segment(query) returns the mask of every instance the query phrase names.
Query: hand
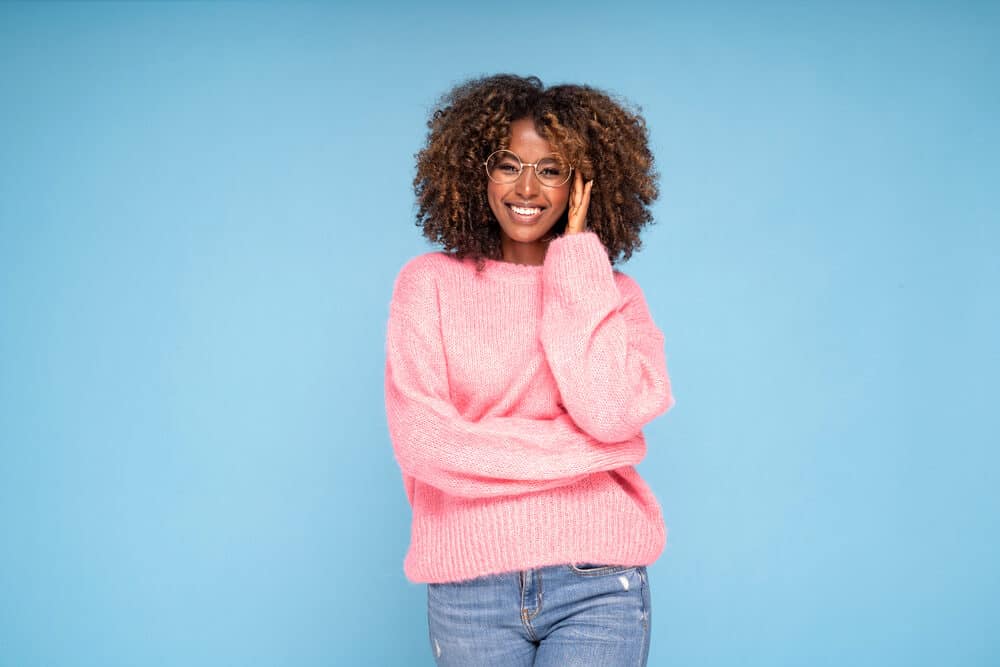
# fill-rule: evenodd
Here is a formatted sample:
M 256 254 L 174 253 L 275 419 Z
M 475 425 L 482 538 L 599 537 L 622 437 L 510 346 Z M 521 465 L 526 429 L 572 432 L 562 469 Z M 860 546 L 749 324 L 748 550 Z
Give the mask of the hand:
M 579 233 L 586 230 L 586 216 L 589 205 L 592 186 L 595 181 L 591 180 L 584 184 L 582 175 L 578 169 L 575 174 L 570 196 L 568 219 L 565 234 Z

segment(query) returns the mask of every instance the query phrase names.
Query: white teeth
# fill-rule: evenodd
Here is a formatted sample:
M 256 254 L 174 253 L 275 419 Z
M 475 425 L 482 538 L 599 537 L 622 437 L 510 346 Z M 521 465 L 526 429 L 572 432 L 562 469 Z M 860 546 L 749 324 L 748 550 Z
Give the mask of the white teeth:
M 527 216 L 534 215 L 541 212 L 541 208 L 524 208 L 512 205 L 510 207 L 514 212 L 518 214 Z

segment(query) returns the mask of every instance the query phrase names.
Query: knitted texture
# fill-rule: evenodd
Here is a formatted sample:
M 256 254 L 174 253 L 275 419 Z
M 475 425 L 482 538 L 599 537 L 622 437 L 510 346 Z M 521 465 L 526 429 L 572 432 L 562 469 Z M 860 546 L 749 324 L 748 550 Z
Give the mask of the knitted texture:
M 657 500 L 633 467 L 646 455 L 642 427 L 673 405 L 661 331 L 653 323 L 641 290 L 632 278 L 613 270 L 604 247 L 594 233 L 586 232 L 553 239 L 541 267 L 490 260 L 478 275 L 474 263 L 437 252 L 410 259 L 396 278 L 387 327 L 385 393 L 389 432 L 413 515 L 410 547 L 404 563 L 405 575 L 412 582 L 460 581 L 487 574 L 576 562 L 647 566 L 661 554 L 667 534 Z

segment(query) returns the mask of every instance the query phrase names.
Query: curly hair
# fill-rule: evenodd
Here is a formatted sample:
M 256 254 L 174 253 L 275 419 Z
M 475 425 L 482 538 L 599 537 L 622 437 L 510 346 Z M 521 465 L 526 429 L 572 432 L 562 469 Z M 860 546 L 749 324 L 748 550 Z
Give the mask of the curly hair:
M 585 180 L 594 180 L 587 218 L 587 228 L 598 235 L 613 263 L 630 257 L 641 245 L 639 231 L 653 220 L 649 207 L 659 194 L 644 118 L 603 91 L 584 85 L 561 85 L 545 88 L 539 78 L 501 74 L 463 82 L 442 97 L 427 124 L 429 129 L 425 147 L 416 155 L 417 167 L 413 183 L 418 205 L 416 224 L 422 227 L 424 236 L 459 258 L 473 258 L 481 270 L 484 258 L 502 259 L 501 231 L 487 200 L 487 178 L 483 164 L 489 153 L 509 146 L 511 122 L 522 119 L 533 119 L 537 131 L 581 173 Z M 558 234 L 566 230 L 566 213 L 551 231 Z

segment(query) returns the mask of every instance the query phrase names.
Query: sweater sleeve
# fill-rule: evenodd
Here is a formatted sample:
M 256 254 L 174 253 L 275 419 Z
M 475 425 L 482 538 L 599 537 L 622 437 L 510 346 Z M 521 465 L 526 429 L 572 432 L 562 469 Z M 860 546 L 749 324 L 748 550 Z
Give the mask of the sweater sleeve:
M 467 497 L 489 497 L 533 492 L 569 484 L 595 472 L 637 464 L 645 454 L 645 440 L 640 436 L 621 446 L 609 447 L 583 432 L 567 413 L 548 420 L 513 417 L 489 417 L 474 421 L 464 418 L 450 401 L 446 360 L 441 333 L 437 288 L 432 271 L 415 261 L 407 265 L 396 280 L 387 329 L 385 393 L 388 426 L 397 461 L 405 477 L 413 477 L 452 495 Z
M 593 231 L 559 237 L 549 244 L 543 269 L 543 305 L 541 335 L 543 346 L 566 409 L 580 428 L 598 440 L 608 443 L 628 440 L 640 433 L 644 425 L 670 408 L 674 402 L 666 367 L 663 334 L 653 322 L 641 290 L 636 282 L 622 273 L 616 279 L 604 246 Z

